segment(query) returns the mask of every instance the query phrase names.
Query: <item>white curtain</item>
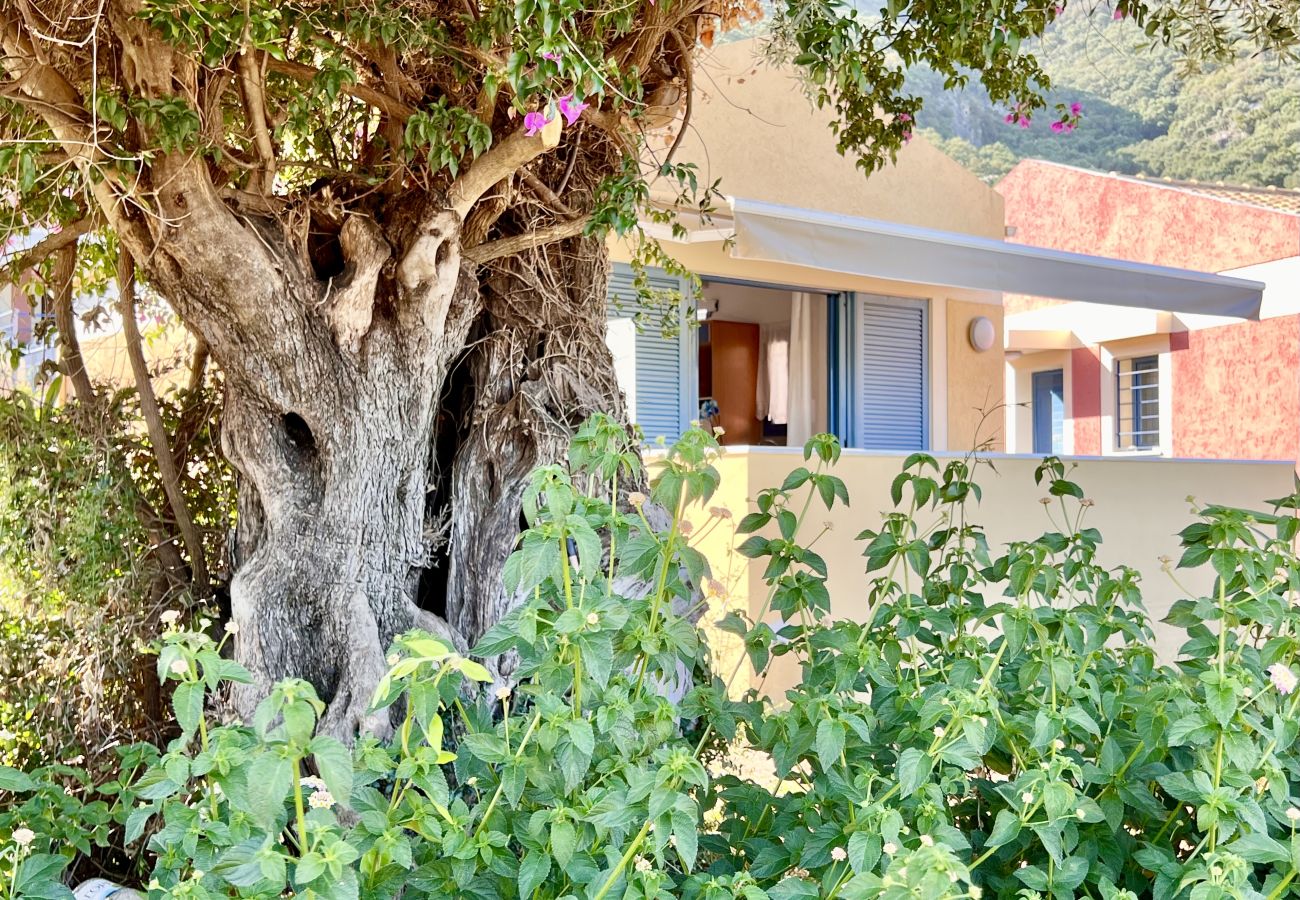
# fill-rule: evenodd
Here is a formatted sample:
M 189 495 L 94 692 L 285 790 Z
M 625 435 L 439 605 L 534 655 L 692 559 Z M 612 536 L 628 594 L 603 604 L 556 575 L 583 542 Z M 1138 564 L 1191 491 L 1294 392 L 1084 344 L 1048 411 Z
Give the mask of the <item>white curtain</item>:
M 760 325 L 757 390 L 756 394 L 757 418 L 766 419 L 776 424 L 786 424 L 788 419 L 789 355 L 791 328 L 787 323 L 766 323 Z
M 793 296 L 788 357 L 788 385 L 787 446 L 802 447 L 813 434 L 814 406 L 813 392 L 813 313 L 814 295 L 796 291 Z

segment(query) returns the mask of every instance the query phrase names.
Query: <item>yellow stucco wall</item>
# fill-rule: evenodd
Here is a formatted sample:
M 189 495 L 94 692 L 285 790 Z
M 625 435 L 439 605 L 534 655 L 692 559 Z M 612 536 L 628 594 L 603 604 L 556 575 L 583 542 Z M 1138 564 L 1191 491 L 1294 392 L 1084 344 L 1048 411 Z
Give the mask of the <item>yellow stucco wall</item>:
M 1176 632 L 1157 622 L 1183 593 L 1162 569 L 1161 556 L 1180 557 L 1177 532 L 1193 520 L 1186 498 L 1190 493 L 1202 504 L 1211 502 L 1267 509 L 1266 500 L 1290 492 L 1294 467 L 1289 463 L 1165 460 L 1129 458 L 1087 459 L 1070 475 L 1095 503 L 1084 524 L 1097 527 L 1105 538 L 1098 557 L 1103 565 L 1129 564 L 1143 574 L 1143 593 L 1162 655 L 1170 659 L 1178 650 Z M 840 617 L 858 617 L 865 609 L 865 565 L 856 536 L 864 527 L 879 527 L 883 512 L 890 509 L 889 485 L 902 464 L 902 455 L 847 450 L 833 471 L 847 483 L 852 505 L 828 513 L 815 503 L 801 537 L 815 537 L 827 522 L 832 527 L 817 539 L 816 550 L 828 563 L 833 615 Z M 984 491 L 983 501 L 972 513 L 972 522 L 983 525 L 995 555 L 1011 540 L 1033 538 L 1052 527 L 1039 500 L 1044 491 L 1033 482 L 1036 457 L 994 456 L 997 472 L 983 466 L 977 479 Z M 736 519 L 754 509 L 751 501 L 761 489 L 780 484 L 788 472 L 803 463 L 801 452 L 785 448 L 732 448 L 716 463 L 722 475 L 721 489 L 713 504 L 729 507 Z M 758 614 L 768 593 L 761 579 L 761 566 L 737 559 L 731 551 L 736 541 L 730 528 L 703 529 L 701 547 L 726 587 L 728 605 Z M 783 662 L 770 673 L 762 689 L 776 699 L 796 681 L 797 667 Z M 1200 594 L 1212 588 L 1212 572 L 1200 570 L 1177 575 L 1187 590 Z M 735 666 L 735 642 L 728 637 L 714 649 L 726 674 Z M 732 689 L 745 690 L 751 683 L 744 668 Z M 708 511 L 696 510 L 690 514 L 698 523 L 708 519 Z
M 194 348 L 193 339 L 183 327 L 173 325 L 166 328 L 146 327 L 142 338 L 147 364 L 151 373 L 155 392 L 160 394 L 184 385 L 188 376 L 187 370 Z M 134 386 L 134 381 L 123 333 L 119 331 L 102 337 L 86 336 L 81 337 L 81 347 L 86 367 L 92 381 L 121 387 Z
M 1003 314 L 1002 308 L 948 298 L 946 319 L 948 448 L 959 452 L 982 446 L 993 451 L 1005 450 L 1005 420 L 1000 408 L 1004 401 Z M 981 316 L 992 320 L 996 330 L 993 348 L 979 352 L 970 344 L 969 331 L 971 321 Z
M 835 149 L 831 110 L 815 110 L 795 70 L 765 63 L 760 42 L 749 40 L 722 44 L 707 52 L 697 65 L 693 114 L 676 161 L 696 163 L 702 184 L 720 179 L 723 194 L 812 209 L 967 233 L 1000 239 L 1004 236 L 1003 200 L 995 190 L 918 136 L 899 151 L 897 161 L 868 177 Z M 657 192 L 662 197 L 668 188 L 662 185 Z

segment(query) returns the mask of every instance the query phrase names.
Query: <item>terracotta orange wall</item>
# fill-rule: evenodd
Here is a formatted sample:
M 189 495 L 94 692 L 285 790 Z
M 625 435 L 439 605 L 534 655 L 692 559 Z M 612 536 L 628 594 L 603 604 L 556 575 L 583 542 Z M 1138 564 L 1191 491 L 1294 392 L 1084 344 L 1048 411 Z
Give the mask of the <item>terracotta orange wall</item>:
M 1093 348 L 1074 348 L 1071 353 L 1071 395 L 1074 436 L 1074 455 L 1101 455 L 1101 365 L 1099 356 Z
M 1006 224 L 1015 228 L 1013 242 L 1161 265 L 1216 272 L 1300 254 L 1300 217 L 1189 193 L 1151 182 L 1120 178 L 1037 160 L 1023 160 L 996 185 L 1005 200 Z M 1042 300 L 1008 296 L 1005 305 L 1008 315 L 1045 305 Z
M 1290 460 L 1300 457 L 1300 317 L 1288 316 L 1170 335 L 1174 388 L 1172 418 L 1175 456 L 1187 458 L 1216 458 Z

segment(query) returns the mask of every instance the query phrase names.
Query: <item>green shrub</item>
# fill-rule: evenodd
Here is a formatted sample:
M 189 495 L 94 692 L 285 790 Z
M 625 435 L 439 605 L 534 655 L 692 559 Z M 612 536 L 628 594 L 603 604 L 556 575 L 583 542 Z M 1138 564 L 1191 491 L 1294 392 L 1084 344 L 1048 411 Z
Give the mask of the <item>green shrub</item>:
M 509 584 L 533 597 L 489 632 L 477 654 L 519 653 L 518 685 L 488 687 L 488 670 L 421 633 L 397 640 L 375 703 L 401 712 L 392 738 L 363 737 L 352 750 L 314 730 L 322 707 L 307 683 L 279 684 L 248 725 L 216 725 L 205 716 L 205 696 L 246 676 L 207 635 L 171 628 L 159 643 L 158 674 L 175 685 L 174 710 L 183 734 L 161 751 L 129 750 L 127 773 L 86 806 L 42 773 L 0 770 L 0 787 L 21 799 L 0 816 L 12 896 L 66 897 L 56 884 L 61 863 L 115 821 L 148 850 L 144 881 L 153 896 L 547 898 L 888 898 L 1029 897 L 1276 898 L 1294 894 L 1300 860 L 1295 658 L 1299 629 L 1296 497 L 1280 501 L 1278 515 L 1209 506 L 1183 534 L 1186 566 L 1211 565 L 1219 577 L 1212 596 L 1179 602 L 1168 619 L 1188 636 L 1177 666 L 1157 662 L 1134 571 L 1097 565 L 1098 532 L 1083 525 L 1088 503 L 1059 460 L 1047 459 L 1037 473 L 1058 508 L 1054 530 L 994 555 L 966 507 L 979 499 L 972 459 L 941 466 L 923 453 L 912 456 L 892 487 L 897 511 L 862 536 L 867 562 L 862 622 L 830 619 L 824 562 L 801 536 L 810 508 L 848 502 L 843 483 L 830 472 L 840 450 L 828 435 L 812 439 L 798 468 L 741 522 L 744 555 L 766 563 L 770 609 L 788 623 L 777 630 L 734 613 L 722 625 L 739 636 L 759 674 L 779 655 L 797 658 L 803 678 L 779 708 L 757 696 L 730 699 L 724 672 L 699 678 L 679 702 L 665 689 L 684 669 L 699 672 L 708 651 L 688 613 L 708 566 L 680 527 L 687 505 L 707 501 L 717 486 L 714 437 L 694 429 L 675 445 L 652 483 L 653 501 L 676 513 L 667 532 L 656 532 L 641 513 L 642 496 L 612 507 L 618 476 L 635 475 L 636 460 L 617 426 L 598 418 L 582 429 L 567 466 L 538 470 L 525 504 L 530 526 L 505 571 Z M 725 757 L 703 766 L 701 756 L 725 745 L 770 761 L 774 778 L 741 777 Z M 620 597 L 614 583 L 649 586 Z
M 150 724 L 149 694 L 154 695 L 154 716 L 162 709 L 157 690 L 141 664 L 134 645 L 157 630 L 148 623 L 150 586 L 158 571 L 149 556 L 150 541 L 134 502 L 140 497 L 129 471 L 121 443 L 105 437 L 93 439 L 68 411 L 43 407 L 23 393 L 0 398 L 0 761 L 23 765 L 66 760 L 121 741 L 159 733 Z
M 158 740 L 175 732 L 164 720 L 166 700 L 139 649 L 156 634 L 160 609 L 193 603 L 152 449 L 140 427 L 136 393 L 100 386 L 100 401 L 92 407 L 56 407 L 21 391 L 0 398 L 0 762 L 26 766 L 82 758 L 93 770 L 115 763 L 110 748 L 142 739 Z M 160 398 L 161 414 L 183 468 L 182 489 L 211 560 L 220 560 L 235 506 L 232 473 L 218 455 L 212 420 L 218 404 L 220 382 L 196 393 L 181 389 Z

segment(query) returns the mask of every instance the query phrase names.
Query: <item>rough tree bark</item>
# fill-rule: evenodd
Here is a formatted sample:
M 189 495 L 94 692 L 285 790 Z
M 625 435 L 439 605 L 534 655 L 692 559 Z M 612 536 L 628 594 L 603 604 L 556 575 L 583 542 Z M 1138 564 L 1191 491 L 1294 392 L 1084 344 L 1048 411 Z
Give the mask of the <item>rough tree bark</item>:
M 472 387 L 468 431 L 454 458 L 447 608 L 450 624 L 472 641 L 509 611 L 517 599 L 504 594 L 500 572 L 521 528 L 521 498 L 529 475 L 535 467 L 562 459 L 577 425 L 596 412 L 625 414 L 611 355 L 604 341 L 608 260 L 605 246 L 594 238 L 578 238 L 511 259 L 491 272 L 483 284 L 482 338 L 468 356 Z
M 494 230 L 506 208 L 483 197 L 495 189 L 508 193 L 519 171 L 560 142 L 559 118 L 535 135 L 518 130 L 499 140 L 453 180 L 446 192 L 415 190 L 344 204 L 329 195 L 230 201 L 201 155 L 155 152 L 128 185 L 118 180 L 89 135 L 79 94 L 34 48 L 15 18 L 0 10 L 3 65 L 75 163 L 84 169 L 101 214 L 144 274 L 206 348 L 224 375 L 223 451 L 240 476 L 239 564 L 230 587 L 237 657 L 257 678 L 232 697 L 237 712 L 247 716 L 275 680 L 294 676 L 311 681 L 327 704 L 323 730 L 348 739 L 359 729 L 385 733 L 392 723 L 369 716 L 369 704 L 393 636 L 423 626 L 464 648 L 506 609 L 499 572 L 518 529 L 520 498 L 528 471 L 560 457 L 575 426 L 596 409 L 622 412 L 611 360 L 603 342 L 607 264 L 602 243 L 577 236 L 583 224 L 575 215 L 546 228 L 519 217 Z M 107 12 L 121 46 L 124 82 L 139 96 L 198 95 L 197 65 L 156 40 L 140 16 L 137 0 L 118 0 Z M 429 589 L 427 573 L 440 553 L 443 583 Z

